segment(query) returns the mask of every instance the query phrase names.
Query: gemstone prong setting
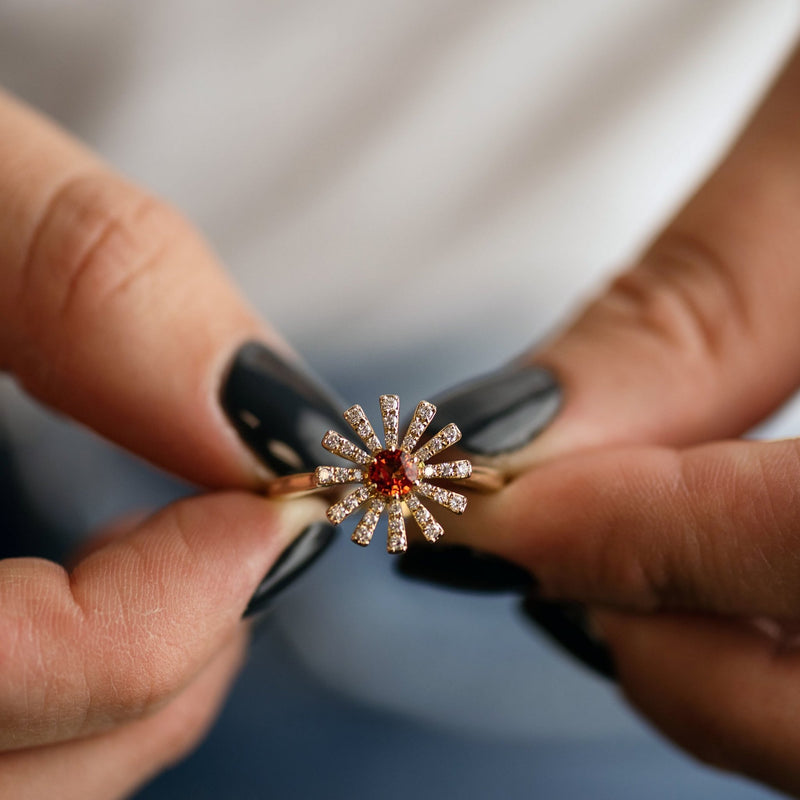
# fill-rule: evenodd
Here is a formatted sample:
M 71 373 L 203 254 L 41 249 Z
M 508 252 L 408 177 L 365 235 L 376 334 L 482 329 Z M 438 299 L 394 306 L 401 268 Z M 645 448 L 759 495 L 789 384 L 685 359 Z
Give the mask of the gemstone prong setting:
M 420 498 L 430 500 L 456 514 L 464 513 L 467 502 L 466 496 L 430 482 L 437 480 L 455 481 L 469 478 L 473 468 L 467 459 L 431 464 L 427 461 L 460 440 L 461 434 L 457 426 L 451 422 L 418 449 L 414 450 L 437 412 L 435 406 L 425 400 L 418 404 L 401 442 L 399 438 L 399 399 L 397 395 L 382 395 L 379 400 L 384 434 L 383 446 L 361 406 L 355 405 L 344 411 L 344 418 L 369 451 L 365 451 L 335 431 L 327 431 L 321 443 L 327 451 L 353 463 L 354 467 L 318 466 L 315 475 L 316 485 L 325 487 L 350 484 L 361 484 L 327 509 L 328 520 L 337 525 L 366 504 L 365 510 L 352 535 L 352 541 L 366 547 L 371 541 L 380 517 L 386 512 L 388 520 L 387 550 L 392 554 L 407 550 L 406 516 L 413 517 L 424 537 L 431 542 L 438 541 L 445 531 Z

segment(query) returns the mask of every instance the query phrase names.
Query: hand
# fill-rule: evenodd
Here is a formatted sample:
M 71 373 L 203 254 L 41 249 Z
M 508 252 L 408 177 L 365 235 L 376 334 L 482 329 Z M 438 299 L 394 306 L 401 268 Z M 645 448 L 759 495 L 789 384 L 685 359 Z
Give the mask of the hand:
M 501 493 L 475 500 L 459 526 L 448 523 L 448 538 L 508 557 L 536 574 L 543 596 L 589 603 L 613 655 L 621 685 L 635 705 L 674 740 L 707 762 L 744 773 L 788 791 L 800 794 L 800 735 L 798 731 L 800 664 L 794 633 L 800 613 L 800 440 L 773 442 L 718 441 L 740 435 L 774 409 L 800 385 L 800 57 L 794 57 L 727 158 L 630 271 L 620 277 L 565 332 L 530 357 L 445 399 L 439 411 L 465 428 L 464 443 L 518 476 Z M 525 364 L 546 366 L 563 384 L 563 407 L 551 426 L 529 444 L 519 441 L 520 431 L 529 438 L 543 426 L 535 411 L 553 417 L 558 392 L 548 374 Z
M 212 719 L 242 657 L 247 632 L 241 616 L 260 583 L 259 601 L 290 577 L 285 559 L 268 589 L 261 581 L 293 538 L 325 509 L 315 501 L 275 504 L 232 487 L 256 487 L 261 479 L 255 458 L 235 435 L 237 409 L 253 401 L 249 422 L 258 428 L 262 448 L 276 439 L 271 413 L 281 424 L 281 401 L 288 419 L 311 405 L 324 417 L 326 402 L 287 362 L 252 344 L 242 349 L 221 393 L 233 425 L 228 424 L 218 399 L 225 366 L 240 343 L 258 338 L 285 355 L 289 350 L 242 302 L 201 240 L 174 211 L 118 177 L 66 136 L 8 97 L 0 96 L 0 362 L 30 393 L 144 457 L 195 482 L 228 490 L 184 501 L 104 539 L 70 571 L 36 558 L 0 561 L 0 797 L 46 797 L 93 799 L 121 796 L 194 745 Z M 306 562 L 327 540 L 313 527 L 319 546 L 303 552 Z M 260 391 L 270 382 L 283 392 Z

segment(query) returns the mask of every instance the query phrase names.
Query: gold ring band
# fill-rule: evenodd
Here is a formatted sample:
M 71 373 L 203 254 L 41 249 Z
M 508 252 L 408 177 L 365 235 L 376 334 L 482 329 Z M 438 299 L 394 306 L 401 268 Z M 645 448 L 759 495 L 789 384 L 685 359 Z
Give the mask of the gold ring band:
M 316 477 L 316 472 L 306 472 L 293 474 L 273 479 L 267 482 L 264 492 L 267 497 L 272 498 L 294 495 L 302 495 L 322 491 L 330 491 L 331 486 L 324 486 L 319 484 Z M 490 467 L 472 465 L 472 474 L 467 478 L 461 480 L 459 486 L 464 489 L 484 493 L 489 493 L 497 491 L 503 487 L 507 481 L 506 477 L 498 470 Z

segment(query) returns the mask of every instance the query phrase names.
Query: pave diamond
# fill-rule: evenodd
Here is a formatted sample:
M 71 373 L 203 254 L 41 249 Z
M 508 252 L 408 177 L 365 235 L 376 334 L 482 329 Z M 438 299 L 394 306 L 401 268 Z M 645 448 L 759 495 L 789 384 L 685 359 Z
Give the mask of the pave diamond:
M 331 430 L 326 433 L 322 441 L 322 446 L 330 452 L 346 459 L 362 465 L 367 465 L 370 460 L 370 455 L 352 443 L 336 432 Z
M 386 501 L 381 497 L 376 497 L 371 500 L 367 510 L 356 528 L 351 538 L 357 544 L 361 546 L 365 546 L 369 545 L 380 517 L 386 505 Z
M 420 438 L 436 414 L 436 407 L 427 401 L 423 401 L 418 404 L 403 440 L 401 448 L 410 451 L 416 446 Z
M 415 495 L 411 495 L 406 499 L 406 503 L 426 539 L 431 542 L 437 541 L 443 535 L 443 528 L 434 518 L 430 512 L 419 500 Z
M 389 505 L 387 549 L 389 553 L 393 553 L 404 552 L 407 548 L 407 539 L 404 520 L 400 501 L 395 500 Z
M 380 398 L 380 405 L 384 428 L 385 446 L 387 450 L 393 450 L 397 448 L 398 442 L 399 416 L 399 397 L 396 395 L 382 395 Z
M 425 466 L 423 472 L 424 479 L 434 479 L 438 478 L 447 479 L 462 479 L 470 477 L 472 473 L 472 464 L 467 460 L 460 460 L 452 462 L 446 462 L 438 464 Z
M 327 514 L 328 519 L 335 525 L 339 524 L 352 513 L 369 498 L 370 492 L 367 487 L 362 486 L 345 496 L 345 498 L 332 506 L 328 509 Z
M 467 505 L 467 498 L 463 495 L 429 483 L 422 483 L 416 488 L 419 493 L 438 503 L 456 514 L 463 514 Z
M 450 423 L 426 443 L 415 455 L 422 461 L 426 461 L 430 458 L 459 441 L 461 437 L 461 433 L 458 427 L 454 423 Z
M 330 486 L 349 483 L 359 482 L 363 480 L 364 474 L 363 470 L 357 468 L 321 466 L 316 468 L 315 475 L 316 481 L 318 486 Z
M 435 464 L 424 463 L 460 440 L 461 434 L 456 424 L 449 424 L 430 439 L 415 454 L 414 449 L 427 429 L 436 412 L 435 406 L 425 400 L 418 404 L 399 447 L 399 398 L 395 395 L 381 395 L 380 405 L 384 434 L 384 445 L 380 440 L 361 406 L 355 404 L 344 412 L 344 418 L 368 449 L 368 453 L 332 429 L 325 434 L 322 444 L 329 452 L 353 462 L 356 466 L 319 466 L 315 471 L 316 486 L 331 487 L 349 483 L 362 484 L 328 508 L 327 517 L 334 524 L 338 524 L 366 503 L 366 507 L 352 535 L 352 541 L 364 547 L 371 542 L 381 515 L 386 511 L 388 519 L 387 549 L 391 554 L 407 550 L 407 537 L 404 511 L 411 514 L 427 540 L 435 543 L 442 535 L 444 530 L 420 499 L 421 495 L 458 514 L 466 509 L 467 500 L 464 495 L 429 482 L 433 480 L 455 480 L 468 478 L 472 473 L 471 463 L 465 459 Z
M 376 434 L 363 409 L 360 405 L 355 405 L 345 411 L 343 415 L 345 419 L 348 423 L 367 446 L 372 454 L 381 449 L 381 444 Z

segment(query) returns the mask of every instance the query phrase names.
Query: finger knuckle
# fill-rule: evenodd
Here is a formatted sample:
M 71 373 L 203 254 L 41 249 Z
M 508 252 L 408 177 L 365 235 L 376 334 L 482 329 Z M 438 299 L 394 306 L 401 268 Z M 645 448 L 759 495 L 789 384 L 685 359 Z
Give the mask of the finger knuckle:
M 95 675 L 90 684 L 95 687 L 90 704 L 92 709 L 101 714 L 110 716 L 117 722 L 123 722 L 147 716 L 162 708 L 183 686 L 187 673 L 186 655 L 183 649 L 163 641 L 156 642 L 143 634 L 126 639 L 118 637 L 112 653 L 104 655 L 101 669 L 105 674 L 100 679 Z
M 159 599 L 157 582 L 118 588 L 116 594 L 104 598 L 102 611 L 86 613 L 85 618 L 90 635 L 84 653 L 87 684 L 92 689 L 87 716 L 93 719 L 104 717 L 123 722 L 149 715 L 163 706 L 182 689 L 192 673 L 194 662 L 179 620 L 173 619 Z M 145 565 L 149 556 L 131 545 L 126 556 L 129 562 L 138 559 Z M 82 597 L 77 601 L 85 611 L 87 603 L 97 602 L 95 597 Z
M 685 453 L 667 448 L 653 448 L 640 476 L 631 478 L 634 486 L 633 497 L 637 506 L 637 527 L 641 534 L 638 556 L 643 580 L 653 601 L 652 610 L 696 608 L 708 608 L 713 599 L 706 589 L 707 581 L 713 576 L 719 562 L 714 537 L 709 535 L 709 520 L 702 487 L 710 484 L 698 479 L 698 461 Z
M 195 510 L 191 502 L 178 502 L 154 518 L 154 526 L 165 533 L 156 545 L 150 539 L 133 537 L 125 543 L 124 556 L 114 555 L 121 563 L 107 562 L 109 568 L 124 572 L 125 580 L 106 581 L 75 593 L 75 600 L 84 612 L 91 638 L 91 647 L 87 655 L 91 676 L 93 716 L 109 714 L 119 722 L 150 715 L 164 706 L 190 683 L 220 641 L 220 623 L 228 630 L 238 624 L 237 618 L 215 617 L 216 572 L 197 558 L 192 538 L 209 519 Z M 179 597 L 174 589 L 176 585 L 182 586 Z
M 105 681 L 96 681 L 94 685 L 102 687 L 102 695 L 93 697 L 95 707 L 105 710 L 111 709 L 120 721 L 146 716 L 161 708 L 182 689 L 190 671 L 190 666 L 185 649 L 175 643 L 169 641 L 162 630 L 151 632 L 139 625 L 136 633 L 117 638 L 117 644 L 107 661 L 108 668 Z
M 62 326 L 78 323 L 109 302 L 115 294 L 123 293 L 147 274 L 171 245 L 183 235 L 183 225 L 178 214 L 163 202 L 107 173 L 94 171 L 74 176 L 56 190 L 41 211 L 23 253 L 20 270 L 21 304 L 28 330 L 41 333 L 41 320 L 50 320 L 57 324 L 46 327 L 64 330 Z
M 731 265 L 708 244 L 693 236 L 671 231 L 656 242 L 638 266 L 618 277 L 611 286 L 606 302 L 627 319 L 634 322 L 637 330 L 650 333 L 658 342 L 678 351 L 684 356 L 692 355 L 704 363 L 721 360 L 735 341 L 739 341 L 750 327 L 747 304 L 739 288 Z
M 573 476 L 559 475 L 552 494 L 560 508 L 570 508 L 566 526 L 560 521 L 551 526 L 546 519 L 540 529 L 550 533 L 531 538 L 532 555 L 530 561 L 545 594 L 554 597 L 579 597 L 584 601 L 616 604 L 622 602 L 629 608 L 644 612 L 658 610 L 672 591 L 671 584 L 674 578 L 669 551 L 659 545 L 659 529 L 663 524 L 658 511 L 660 494 L 672 493 L 674 482 L 670 475 L 672 452 L 665 448 L 649 448 L 632 459 L 616 454 L 597 453 L 581 457 L 582 464 L 591 466 Z M 583 499 L 579 505 L 574 502 L 575 496 Z M 603 481 L 595 480 L 598 473 L 603 475 Z M 570 530 L 571 535 L 564 535 L 565 528 Z

